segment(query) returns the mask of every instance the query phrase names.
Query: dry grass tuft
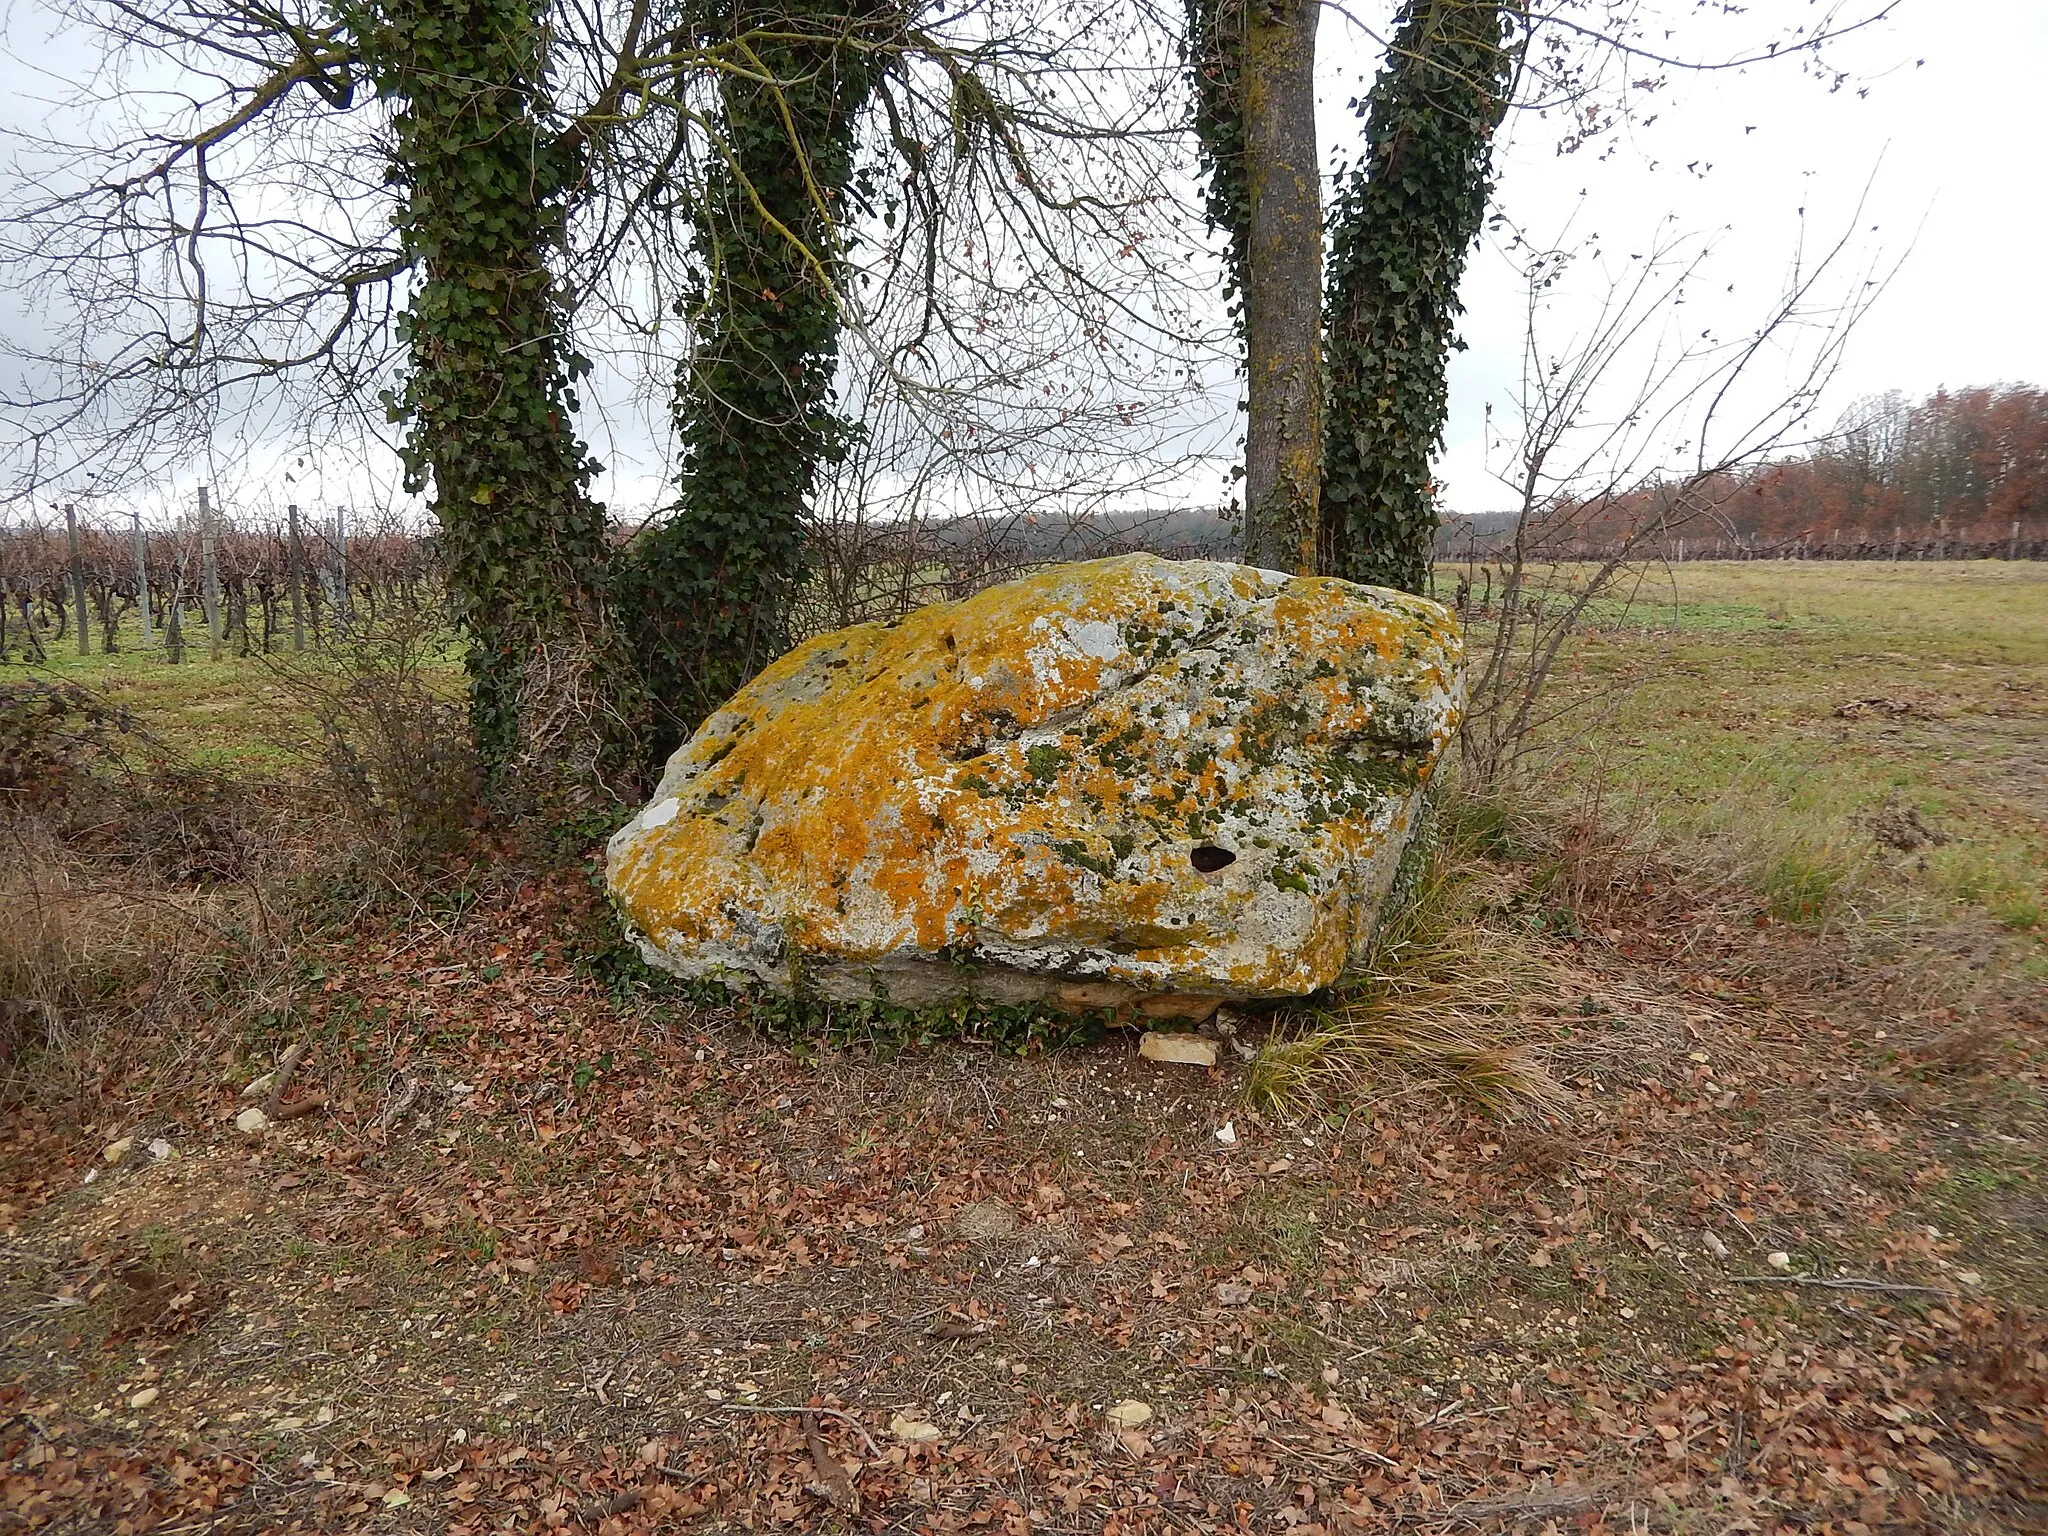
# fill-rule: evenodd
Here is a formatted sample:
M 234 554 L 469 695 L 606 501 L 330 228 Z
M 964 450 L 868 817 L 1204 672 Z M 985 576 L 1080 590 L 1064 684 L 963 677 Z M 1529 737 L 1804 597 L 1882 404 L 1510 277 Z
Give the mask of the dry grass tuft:
M 1912 1057 L 1926 1072 L 1958 1076 L 1968 1076 L 1986 1072 L 2002 1058 L 2007 1042 L 2006 1036 L 1997 1026 L 1986 1020 L 1971 1020 L 1936 1034 L 1924 1041 L 1910 1047 Z
M 79 1106 L 145 1055 L 159 1076 L 174 1076 L 216 1053 L 251 1018 L 273 1003 L 294 955 L 289 935 L 282 931 L 275 904 L 254 881 L 188 886 L 166 881 L 145 864 L 83 854 L 41 817 L 12 812 L 0 820 L 0 836 L 10 855 L 0 861 L 0 1104 L 58 1100 Z
M 1321 1103 L 1364 1096 L 1390 1080 L 1424 1083 L 1496 1117 L 1562 1107 L 1566 1097 L 1528 1041 L 1515 1038 L 1520 1005 L 1541 987 L 1549 966 L 1526 933 L 1490 919 L 1495 882 L 1483 850 L 1498 826 L 1482 808 L 1452 799 L 1440 811 L 1427 845 L 1412 858 L 1406 891 L 1382 927 L 1367 966 L 1326 1004 L 1284 1019 L 1251 1067 L 1249 1090 L 1255 1104 L 1284 1113 L 1301 1113 Z

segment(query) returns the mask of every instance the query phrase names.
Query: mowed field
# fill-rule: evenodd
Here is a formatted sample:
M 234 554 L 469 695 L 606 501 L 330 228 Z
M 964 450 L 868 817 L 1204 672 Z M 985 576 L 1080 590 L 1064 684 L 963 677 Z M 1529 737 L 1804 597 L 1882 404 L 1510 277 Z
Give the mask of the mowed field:
M 0 1524 L 50 1530 L 1192 1532 L 2029 1532 L 2048 1529 L 2048 1014 L 2042 902 L 2048 855 L 2048 566 L 1689 564 L 1603 610 L 1558 683 L 1574 702 L 1531 782 L 1497 798 L 1448 797 L 1440 875 L 1459 895 L 1415 974 L 1389 985 L 1369 1070 L 1324 1098 L 1261 1098 L 1262 1063 L 1231 1053 L 1211 1072 L 1145 1063 L 1126 1032 L 1014 1055 L 972 1038 L 926 1043 L 882 1020 L 797 1038 L 636 973 L 614 948 L 587 873 L 488 849 L 415 889 L 351 894 L 338 916 L 287 922 L 279 885 L 232 943 L 199 936 L 147 982 L 108 980 L 136 1020 L 11 1070 L 0 1171 Z M 254 662 L 181 670 L 134 655 L 58 664 L 129 702 L 168 742 L 294 790 L 308 842 L 331 842 L 314 772 L 248 740 L 272 684 Z M 1541 1073 L 1506 1109 L 1474 1096 L 1447 1053 L 1403 1050 L 1423 1026 L 1485 1031 Z M 242 1088 L 298 1041 L 312 1047 L 292 1092 L 324 1101 L 258 1139 L 235 1132 Z M 118 878 L 97 865 L 65 887 L 85 915 Z M 1245 1033 L 1282 1049 L 1304 1023 L 1283 1012 Z M 203 915 L 223 932 L 249 910 L 219 892 Z M 76 953 L 120 935 L 77 916 Z
M 2048 873 L 2048 567 L 2037 563 L 1882 564 L 1878 563 L 1695 563 L 1671 568 L 1602 615 L 1607 625 L 1582 647 L 1567 683 L 1590 702 L 1558 731 L 1572 743 L 1562 764 L 1566 777 L 1602 788 L 1615 812 L 1740 866 L 1784 914 L 1814 916 L 1844 903 L 1866 907 L 1888 888 L 1971 903 L 2017 932 L 2039 928 Z M 1921 832 L 1900 817 L 1916 811 Z

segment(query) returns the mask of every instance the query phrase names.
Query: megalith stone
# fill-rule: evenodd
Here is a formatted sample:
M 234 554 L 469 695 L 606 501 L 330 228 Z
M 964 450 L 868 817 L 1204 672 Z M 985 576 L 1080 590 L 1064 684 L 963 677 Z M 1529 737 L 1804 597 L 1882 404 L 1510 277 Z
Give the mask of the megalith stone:
M 799 645 L 741 690 L 674 754 L 649 805 L 610 841 L 608 884 L 650 962 L 671 971 L 838 999 L 879 998 L 911 1005 L 965 997 L 999 1003 L 1046 999 L 1080 1007 L 1137 1003 L 1146 1017 L 1207 1013 L 1217 1000 L 1302 995 L 1333 982 L 1363 953 L 1462 701 L 1461 638 L 1443 607 L 1408 594 L 1215 562 L 1176 562 L 1141 554 L 1058 567 L 887 623 L 856 626 Z

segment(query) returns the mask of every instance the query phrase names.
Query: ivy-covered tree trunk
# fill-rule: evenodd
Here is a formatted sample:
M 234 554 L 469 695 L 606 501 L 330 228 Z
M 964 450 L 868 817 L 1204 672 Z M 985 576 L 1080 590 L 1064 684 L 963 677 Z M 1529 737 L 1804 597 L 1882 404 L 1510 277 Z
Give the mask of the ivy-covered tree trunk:
M 566 311 L 552 268 L 563 247 L 576 156 L 547 114 L 545 28 L 528 0 L 376 0 L 355 26 L 378 91 L 395 102 L 392 177 L 406 192 L 401 231 L 418 280 L 404 324 L 410 360 L 403 396 L 390 404 L 409 427 L 404 449 L 410 489 L 431 488 L 446 579 L 467 638 L 473 721 L 479 751 L 502 803 L 559 819 L 604 806 L 617 775 L 635 765 L 636 690 L 629 653 L 613 632 L 604 607 L 605 518 L 587 488 L 594 466 L 572 429 L 573 376 L 586 366 L 566 342 Z
M 1247 373 L 1246 560 L 1262 567 L 1307 573 L 1315 570 L 1319 492 L 1323 459 L 1321 363 L 1322 213 L 1314 99 L 1315 42 L 1320 0 L 1248 0 L 1242 80 L 1245 131 L 1244 160 L 1248 215 L 1244 304 Z
M 1332 222 L 1327 330 L 1326 446 L 1320 514 L 1319 571 L 1419 593 L 1425 588 L 1438 517 L 1430 466 L 1448 418 L 1446 368 L 1460 306 L 1458 288 L 1490 196 L 1490 149 L 1510 92 L 1516 53 L 1511 41 L 1522 7 L 1513 0 L 1408 0 L 1399 13 L 1389 57 L 1363 107 L 1367 120 L 1366 151 L 1340 198 Z
M 664 755 L 788 642 L 787 612 L 805 572 L 804 513 L 819 469 L 842 457 L 858 428 L 830 408 L 841 326 L 842 214 L 854 172 L 857 120 L 876 83 L 880 65 L 872 46 L 894 12 L 880 4 L 847 6 L 846 0 L 705 0 L 701 24 L 706 41 L 740 42 L 760 70 L 721 74 L 722 150 L 713 164 L 694 233 L 704 276 L 694 307 L 698 344 L 679 376 L 676 416 L 683 456 L 678 497 L 667 520 L 636 540 L 621 582 L 653 711 L 652 749 Z
M 1245 0 L 1187 0 L 1185 58 L 1194 97 L 1194 123 L 1201 167 L 1206 179 L 1205 200 L 1209 226 L 1227 234 L 1227 295 L 1233 300 L 1232 309 L 1241 319 L 1250 217 L 1244 153 L 1245 136 L 1242 65 L 1245 36 Z

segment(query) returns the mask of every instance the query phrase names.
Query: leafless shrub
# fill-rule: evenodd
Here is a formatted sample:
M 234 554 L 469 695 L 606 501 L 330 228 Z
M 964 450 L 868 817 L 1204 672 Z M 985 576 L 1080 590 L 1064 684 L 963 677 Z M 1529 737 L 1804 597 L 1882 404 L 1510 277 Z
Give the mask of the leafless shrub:
M 477 823 L 481 776 L 461 692 L 460 651 L 436 607 L 389 602 L 378 618 L 358 617 L 337 625 L 329 645 L 316 655 L 270 658 L 269 665 L 285 700 L 274 721 L 285 746 L 319 771 L 320 784 L 359 833 L 363 856 L 407 867 L 444 859 L 465 841 Z
M 1699 523 L 1714 524 L 1719 506 L 1742 484 L 1741 471 L 1803 439 L 1850 336 L 1884 285 L 1863 269 L 1850 273 L 1851 237 L 1846 233 L 1813 262 L 1797 255 L 1781 292 L 1750 334 L 1729 338 L 1679 331 L 1685 292 L 1705 279 L 1709 248 L 1679 237 L 1665 240 L 1609 285 L 1588 329 L 1559 346 L 1544 333 L 1555 292 L 1584 252 L 1541 250 L 1527 262 L 1528 298 L 1519 430 L 1500 480 L 1517 502 L 1504 533 L 1468 538 L 1453 597 L 1474 647 L 1468 706 L 1460 737 L 1462 771 L 1468 784 L 1483 790 L 1503 785 L 1537 754 L 1570 740 L 1554 728 L 1589 701 L 1587 692 L 1559 700 L 1549 686 L 1572 642 L 1595 620 L 1655 611 L 1664 553 L 1676 535 Z
M 33 678 L 0 686 L 0 808 L 15 814 L 34 813 L 59 830 L 69 844 L 126 867 L 147 867 L 160 878 L 182 884 L 238 880 L 246 873 L 248 803 L 240 787 L 221 773 L 183 761 L 128 712 L 81 684 Z
M 129 714 L 82 685 L 32 678 L 0 685 L 0 797 L 13 806 L 39 809 L 74 799 L 101 768 L 123 762 L 141 728 Z

